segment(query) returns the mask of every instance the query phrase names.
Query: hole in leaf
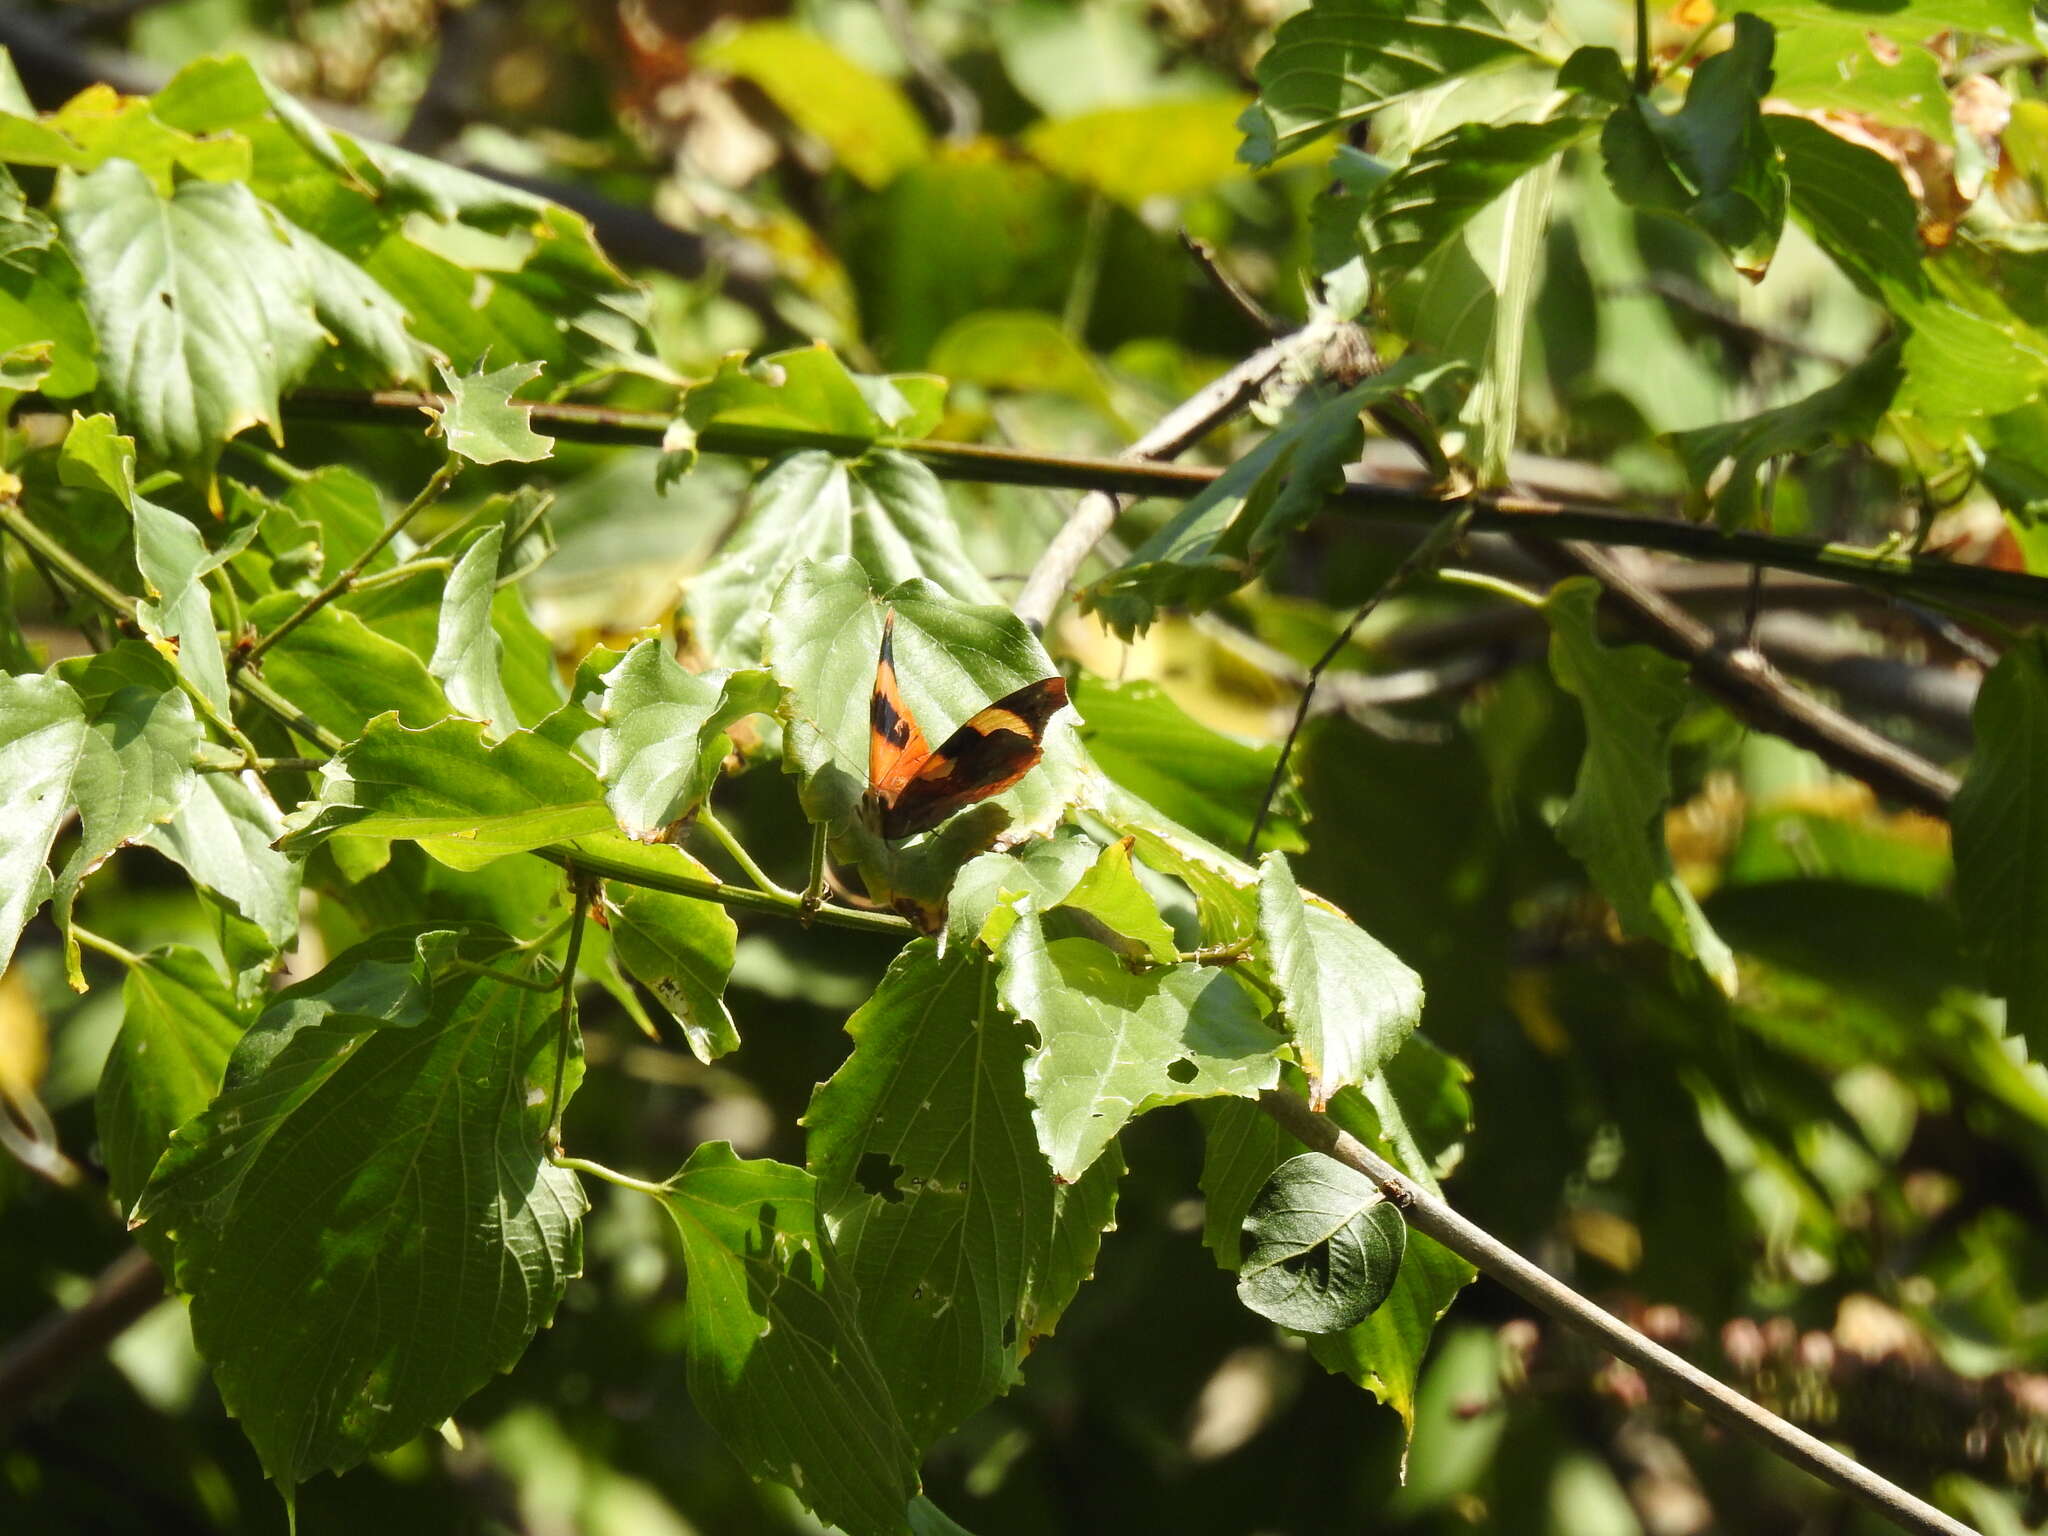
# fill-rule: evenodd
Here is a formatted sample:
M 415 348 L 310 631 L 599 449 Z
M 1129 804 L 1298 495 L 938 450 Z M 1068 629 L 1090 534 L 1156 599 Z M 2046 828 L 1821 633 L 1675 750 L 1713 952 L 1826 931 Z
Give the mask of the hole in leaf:
M 899 1202 L 905 1197 L 897 1182 L 905 1171 L 903 1165 L 891 1161 L 885 1154 L 878 1151 L 870 1151 L 861 1158 L 855 1169 L 855 1180 L 868 1194 L 881 1197 L 893 1202 Z
M 1189 1058 L 1181 1058 L 1170 1064 L 1166 1070 L 1168 1077 L 1176 1083 L 1185 1084 L 1192 1082 L 1198 1074 L 1198 1068 Z
M 1005 1319 L 1002 1332 L 1001 1343 L 1004 1348 L 1009 1348 L 1015 1345 L 1018 1332 L 1016 1318 L 1012 1316 Z

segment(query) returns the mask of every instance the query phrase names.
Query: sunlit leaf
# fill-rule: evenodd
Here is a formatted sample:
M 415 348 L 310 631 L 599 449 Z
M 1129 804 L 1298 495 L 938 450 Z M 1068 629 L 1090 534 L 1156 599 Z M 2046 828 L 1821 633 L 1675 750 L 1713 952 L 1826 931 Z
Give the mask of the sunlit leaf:
M 1235 159 L 1239 138 L 1236 122 L 1248 108 L 1243 96 L 1177 96 L 1135 105 L 1118 105 L 1040 121 L 1023 134 L 1025 149 L 1050 168 L 1135 210 L 1149 199 L 1186 197 L 1244 172 Z
M 799 127 L 822 142 L 846 170 L 869 188 L 878 188 L 929 153 L 929 138 L 916 111 L 893 82 L 867 71 L 809 29 L 784 21 L 755 21 L 723 36 L 696 53 L 703 64 L 743 76 L 759 86 Z
M 738 1048 L 741 1041 L 723 996 L 732 968 L 738 930 L 731 916 L 716 903 L 620 884 L 609 887 L 607 899 L 613 953 L 628 974 L 648 989 L 682 1028 L 693 1053 L 705 1064 Z
M 1863 13 L 1854 20 L 1845 9 L 1843 26 L 1799 25 L 1781 33 L 1777 39 L 1771 95 L 1792 105 L 1915 131 L 1946 145 L 1954 140 L 1953 124 L 1939 60 L 1931 50 L 1915 46 L 1890 49 L 1890 60 L 1881 59 L 1869 41 L 1871 23 L 1885 20 L 1882 14 Z
M 1245 1217 L 1245 1238 L 1237 1288 L 1241 1302 L 1270 1320 L 1306 1333 L 1333 1334 L 1359 1324 L 1391 1294 L 1405 1250 L 1406 1222 L 1371 1179 L 1326 1156 L 1312 1152 L 1288 1159 L 1274 1170 Z
M 440 374 L 450 403 L 439 415 L 440 430 L 451 451 L 474 463 L 534 462 L 551 456 L 554 441 L 531 430 L 529 408 L 511 399 L 515 391 L 542 373 L 541 363 L 514 363 L 493 371 L 459 375 L 443 366 Z
M 633 836 L 652 840 L 694 812 L 710 792 L 732 747 L 726 730 L 748 715 L 773 712 L 780 700 L 781 690 L 769 673 L 757 669 L 699 674 L 684 671 L 663 642 L 650 638 L 637 643 L 609 672 L 599 708 L 598 764 L 607 800 L 623 827 Z

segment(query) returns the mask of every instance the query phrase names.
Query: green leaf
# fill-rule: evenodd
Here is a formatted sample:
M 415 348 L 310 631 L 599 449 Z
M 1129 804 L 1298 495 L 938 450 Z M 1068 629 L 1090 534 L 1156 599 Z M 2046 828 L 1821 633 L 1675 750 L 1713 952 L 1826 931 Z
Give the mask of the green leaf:
M 1296 1054 L 1309 1077 L 1311 1103 L 1320 1108 L 1340 1089 L 1361 1084 L 1384 1069 L 1420 1022 L 1424 994 L 1420 977 L 1389 950 L 1331 906 L 1299 890 L 1284 854 L 1270 853 L 1260 862 L 1259 921 L 1282 1014 L 1294 1039 Z
M 1400 393 L 1423 390 L 1452 366 L 1411 353 L 1349 390 L 1298 414 L 1196 495 L 1118 567 L 1083 590 L 1080 603 L 1127 640 L 1151 625 L 1165 606 L 1204 610 L 1251 580 L 1288 534 L 1309 523 L 1322 509 L 1326 497 L 1343 483 L 1344 467 L 1358 457 L 1364 433 L 1360 415 L 1369 406 Z
M 1073 683 L 1079 738 L 1096 765 L 1112 779 L 1194 833 L 1224 847 L 1241 849 L 1250 833 L 1252 816 L 1270 781 L 1279 751 L 1277 745 L 1255 744 L 1214 731 L 1192 718 L 1152 682 L 1109 683 L 1084 673 Z M 1261 833 L 1261 848 L 1298 852 L 1307 846 L 1302 828 L 1307 816 L 1292 772 L 1283 781 Z
M 1498 12 L 1477 0 L 1417 0 L 1409 5 L 1390 0 L 1316 0 L 1308 9 L 1286 20 L 1255 68 L 1261 95 L 1238 124 L 1246 136 L 1239 156 L 1254 166 L 1264 166 L 1326 133 L 1454 76 L 1528 56 L 1528 45 L 1512 35 Z
M 439 425 L 450 451 L 476 464 L 532 463 L 552 456 L 554 440 L 531 431 L 529 406 L 511 399 L 516 391 L 543 372 L 540 362 L 522 362 L 492 371 L 460 375 L 443 365 L 439 371 L 450 403 L 439 415 Z
M 329 344 L 307 264 L 271 223 L 268 209 L 242 184 L 186 181 L 167 196 L 151 185 L 145 171 L 127 160 L 112 160 L 61 188 L 59 205 L 67 242 L 84 277 L 86 304 L 97 334 L 102 383 L 119 415 L 150 451 L 180 465 L 210 466 L 222 442 L 255 424 L 279 431 L 279 392 L 299 380 Z
M 1389 1298 L 1405 1252 L 1407 1223 L 1370 1178 L 1322 1154 L 1309 1153 L 1288 1159 L 1272 1172 L 1244 1220 L 1244 1254 L 1236 1284 L 1240 1302 L 1270 1320 L 1311 1335 L 1341 1332 L 1361 1322 Z
M 129 968 L 122 992 L 122 1022 L 95 1092 L 95 1121 L 111 1193 L 124 1216 L 133 1208 L 177 1127 L 201 1113 L 217 1093 L 229 1058 L 249 1022 L 208 958 L 189 946 L 169 945 L 142 956 Z M 173 1258 L 163 1230 L 144 1225 L 138 1238 L 168 1272 Z
M 614 956 L 630 976 L 648 989 L 682 1028 L 693 1055 L 706 1064 L 738 1048 L 740 1039 L 723 995 L 732 970 L 738 930 L 732 917 L 718 904 L 649 889 L 616 884 L 608 888 L 607 907 Z
M 929 137 L 918 114 L 896 83 L 862 68 L 809 29 L 784 21 L 757 21 L 738 28 L 697 51 L 696 58 L 705 65 L 745 77 L 760 87 L 797 126 L 824 144 L 843 168 L 869 189 L 878 189 L 930 153 Z
M 348 740 L 360 736 L 371 719 L 392 712 L 407 726 L 421 729 L 448 716 L 452 707 L 442 689 L 413 649 L 372 629 L 359 615 L 343 607 L 329 604 L 268 649 L 260 660 L 261 675 L 317 724 Z M 299 607 L 303 599 L 289 592 L 269 595 L 246 610 L 246 618 L 260 632 L 268 632 Z
M 333 579 L 366 551 L 386 526 L 386 511 L 376 486 L 356 469 L 343 465 L 325 465 L 292 486 L 279 498 L 279 505 L 317 530 L 321 564 L 309 573 L 309 585 Z M 363 575 L 374 575 L 397 564 L 397 552 L 388 544 L 365 565 Z
M 1697 66 L 1681 109 L 1668 115 L 1637 95 L 1610 117 L 1601 138 L 1609 179 L 1619 197 L 1633 206 L 1682 218 L 1696 225 L 1721 245 L 1739 270 L 1755 280 L 1767 269 L 1780 237 L 1788 203 L 1787 177 L 1779 153 L 1764 125 L 1760 105 L 1771 90 L 1772 27 L 1747 13 L 1736 16 L 1733 45 Z
M 222 1093 L 199 1118 L 180 1128 L 144 1193 L 136 1219 L 160 1224 L 176 1239 L 178 1287 L 192 1295 L 192 1330 L 230 1412 L 240 1419 L 270 1477 L 286 1490 L 319 1470 L 342 1471 L 443 1421 L 477 1389 L 516 1361 L 580 1267 L 583 1194 L 575 1176 L 544 1157 L 558 999 L 461 971 L 453 962 L 485 962 L 504 953 L 503 934 L 392 931 L 347 951 L 309 980 L 276 995 L 233 1053 Z M 569 1065 L 565 1093 L 580 1079 L 580 1049 Z
M 1380 286 L 1389 287 L 1405 278 L 1468 224 L 1473 217 L 1531 171 L 1557 158 L 1601 127 L 1602 117 L 1570 108 L 1548 121 L 1504 124 L 1464 123 L 1415 148 L 1406 163 L 1374 188 L 1361 206 L 1360 231 L 1371 269 Z
M 454 710 L 486 724 L 492 738 L 502 737 L 520 724 L 502 677 L 503 648 L 492 618 L 503 530 L 492 526 L 463 553 L 450 574 L 442 598 L 436 642 L 427 670 L 441 683 Z
M 823 342 L 749 359 L 743 352 L 724 357 L 712 377 L 687 388 L 680 413 L 663 442 L 667 454 L 656 481 L 661 486 L 692 466 L 698 436 L 715 428 L 727 440 L 742 441 L 750 429 L 762 432 L 763 452 L 782 448 L 778 434 L 797 433 L 827 440 L 832 452 L 856 457 L 877 444 L 922 436 L 937 424 L 943 408 L 945 381 L 932 374 L 856 375 Z
M 1081 113 L 1042 120 L 1026 130 L 1021 139 L 1027 151 L 1052 170 L 1135 211 L 1154 198 L 1186 198 L 1244 173 L 1235 156 L 1240 138 L 1235 124 L 1248 109 L 1244 96 L 1232 95 L 1176 96 L 1138 104 L 1119 104 Z
M 54 915 L 66 938 L 67 965 L 74 987 L 84 989 L 69 921 L 80 883 L 114 851 L 175 814 L 193 790 L 192 759 L 202 737 L 190 703 L 180 692 L 133 685 L 114 675 L 104 689 L 96 684 L 117 662 L 88 668 L 78 688 L 50 676 L 0 677 L 0 969 L 11 956 L 22 927 L 45 898 L 54 896 Z M 78 840 L 53 883 L 45 865 L 57 836 L 75 809 L 80 821 Z
M 1904 376 L 1901 364 L 1902 340 L 1894 337 L 1836 380 L 1802 399 L 1743 419 L 1673 434 L 1667 439 L 1681 456 L 1694 497 L 1710 507 L 1717 522 L 1727 531 L 1755 527 L 1760 523 L 1760 476 L 1769 462 L 1782 456 L 1811 453 L 1833 442 L 1858 443 L 1873 432 L 1891 404 Z
M 167 193 L 184 176 L 215 182 L 246 180 L 251 170 L 251 145 L 236 134 L 202 139 L 171 126 L 153 114 L 151 103 L 138 97 L 123 97 L 103 83 L 79 92 L 56 111 L 38 119 L 0 111 L 0 161 L 86 172 L 115 160 L 135 166 L 158 189 Z
M 914 1441 L 927 1445 L 1016 1382 L 1024 1358 L 1086 1274 L 1113 1209 L 1120 1160 L 1106 1156 L 1077 1183 L 1061 1185 L 1034 1139 L 1024 1076 L 1031 1032 L 997 1006 L 994 965 L 964 944 L 941 959 L 930 940 L 918 940 L 899 953 L 874 995 L 846 1024 L 854 1052 L 813 1097 L 806 1115 L 808 1157 L 843 1269 L 859 1288 L 861 1323 Z
M 1991 986 L 2006 998 L 2008 1031 L 2021 1036 L 2033 1061 L 2048 1061 L 2048 887 L 2042 876 L 2048 869 L 2048 672 L 2048 639 L 2034 632 L 2008 650 L 1982 684 L 1973 715 L 1976 749 L 1952 809 L 1957 899 L 1972 939 L 1985 950 Z
M 1132 973 L 1104 946 L 1080 937 L 1046 942 L 1037 913 L 1022 909 L 1003 949 L 998 993 L 1007 1007 L 1038 1029 L 1040 1044 L 1025 1070 L 1038 1138 L 1058 1177 L 1071 1181 L 1085 1172 L 1131 1118 L 1155 1107 L 1223 1094 L 1250 1097 L 1278 1082 L 1280 1038 L 1262 1018 L 1252 995 L 1225 969 L 1176 964 Z
M 1134 869 L 1131 851 L 1136 839 L 1127 837 L 1105 847 L 1087 871 L 1048 911 L 1080 915 L 1086 919 L 1087 935 L 1129 959 L 1169 963 L 1179 954 L 1173 931 L 1161 916 L 1156 902 L 1140 883 Z
M 1941 144 L 1953 144 L 1953 122 L 1939 60 L 1931 50 L 1915 46 L 1892 50 L 1888 63 L 1871 47 L 1867 16 L 1841 26 L 1797 26 L 1778 36 L 1771 96 L 1802 108 L 1827 111 L 1918 132 Z
M 785 766 L 797 776 L 807 817 L 858 840 L 864 862 L 902 864 L 902 854 L 854 824 L 867 784 L 869 713 L 884 609 L 894 609 L 896 670 L 902 697 L 934 746 L 988 703 L 1055 671 L 1035 635 L 1006 608 L 959 603 L 928 581 L 908 581 L 878 593 L 857 561 L 847 557 L 798 567 L 783 585 L 770 620 L 767 647 L 773 671 L 789 692 Z M 959 819 L 991 827 L 1006 810 L 1011 831 L 1048 828 L 1073 792 L 1077 766 L 1061 715 L 1047 732 L 1045 759 L 1017 785 Z M 942 861 L 947 881 L 961 860 Z
M 191 796 L 167 823 L 153 827 L 138 840 L 175 861 L 191 876 L 195 885 L 237 914 L 260 937 L 257 947 L 265 958 L 282 953 L 298 935 L 300 865 L 271 846 L 284 830 L 283 814 L 259 775 L 250 773 L 197 773 Z
M 979 943 L 993 951 L 998 948 L 1015 916 L 1006 898 L 1029 897 L 1040 912 L 1051 908 L 1072 889 L 1094 864 L 1099 846 L 1078 829 L 1062 828 L 1049 837 L 1031 840 L 1011 851 L 981 853 L 962 866 L 954 880 L 947 901 L 946 926 L 939 939 L 942 954 L 954 946 Z
M 774 1160 L 742 1161 L 725 1142 L 701 1144 L 659 1197 L 680 1233 L 688 1275 L 683 1327 L 692 1402 L 754 1476 L 786 1483 L 822 1518 L 856 1536 L 905 1531 L 909 1501 L 919 1491 L 917 1447 L 907 1433 L 860 1325 L 858 1296 L 826 1237 L 812 1175 Z
M 1640 645 L 1608 648 L 1597 639 L 1598 582 L 1585 577 L 1558 584 L 1545 603 L 1551 628 L 1550 667 L 1560 686 L 1578 700 L 1585 718 L 1586 746 L 1571 799 L 1555 825 L 1560 841 L 1586 868 L 1615 909 L 1625 933 L 1656 940 L 1697 961 L 1722 990 L 1732 995 L 1736 982 L 1733 958 L 1674 871 L 1661 822 L 1670 796 L 1669 754 L 1672 732 L 1688 701 L 1685 664 Z
M 710 794 L 732 745 L 726 730 L 747 715 L 771 713 L 780 702 L 781 690 L 769 673 L 756 669 L 695 674 L 680 667 L 663 641 L 651 638 L 637 643 L 609 672 L 597 717 L 603 724 L 595 750 L 607 800 L 622 827 L 632 836 L 652 841 L 693 813 Z
M 1752 11 L 1778 26 L 1847 26 L 1872 31 L 1902 43 L 1922 43 L 1942 32 L 1952 30 L 2032 44 L 2036 38 L 2028 0 L 1907 0 L 1881 8 L 1856 0 L 1742 0 L 1741 9 Z
M 701 644 L 721 664 L 739 666 L 760 661 L 770 603 L 799 564 L 852 556 L 882 590 L 920 575 L 966 602 L 994 603 L 997 595 L 969 558 L 940 484 L 921 463 L 893 452 L 878 451 L 855 463 L 818 450 L 793 453 L 770 466 L 753 487 L 747 516 L 713 562 L 686 588 L 685 605 Z
M 1090 406 L 1111 421 L 1120 420 L 1101 365 L 1050 313 L 1019 310 L 987 310 L 971 314 L 951 324 L 932 345 L 926 361 L 935 372 L 956 383 L 971 383 L 994 389 L 1059 393 Z
M 1962 262 L 1950 257 L 1924 264 L 1928 290 L 1919 297 L 1892 295 L 1892 309 L 1901 323 L 1911 328 L 1902 355 L 1906 377 L 1894 404 L 1896 411 L 1920 415 L 1927 422 L 1970 424 L 2017 409 L 2040 397 L 2048 386 L 2048 333 L 2022 318 L 2004 298 Z
M 614 828 L 593 770 L 565 749 L 524 730 L 489 744 L 481 723 L 452 717 L 415 731 L 388 714 L 378 718 L 325 768 L 321 797 L 295 812 L 279 845 L 290 853 L 305 850 L 336 836 L 412 839 L 436 859 L 456 869 L 475 869 L 506 855 Z
M 1850 142 L 1805 118 L 1774 115 L 1765 120 L 1782 157 L 1789 183 L 1792 211 L 1834 262 L 1873 297 L 1920 295 L 1926 289 L 1915 202 L 1895 164 L 1873 150 Z

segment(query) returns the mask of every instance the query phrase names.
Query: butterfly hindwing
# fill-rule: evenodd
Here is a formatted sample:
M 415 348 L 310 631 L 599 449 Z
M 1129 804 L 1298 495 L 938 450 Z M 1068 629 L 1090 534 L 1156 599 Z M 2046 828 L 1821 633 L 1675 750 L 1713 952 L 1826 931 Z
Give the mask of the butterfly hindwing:
M 1065 679 L 1058 676 L 1037 680 L 987 705 L 932 750 L 901 695 L 893 662 L 893 612 L 885 620 L 870 715 L 869 793 L 883 838 L 903 839 L 934 826 L 966 806 L 1003 791 L 1018 782 L 1040 759 L 1044 729 L 1051 716 L 1068 703 Z

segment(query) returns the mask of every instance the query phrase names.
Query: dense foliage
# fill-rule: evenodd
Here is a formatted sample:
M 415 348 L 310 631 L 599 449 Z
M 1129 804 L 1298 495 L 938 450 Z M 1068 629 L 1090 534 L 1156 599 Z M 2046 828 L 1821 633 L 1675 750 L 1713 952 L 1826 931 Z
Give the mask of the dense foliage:
M 2027 0 L 1764 0 L 1741 14 L 1481 0 L 1317 0 L 1302 9 L 1111 0 L 694 8 L 175 0 L 0 16 L 0 697 L 0 1482 L 7 1532 L 274 1530 L 280 1491 L 301 1530 L 847 1531 L 1860 1529 L 1876 1517 L 1720 1428 L 1476 1272 L 1435 1197 L 1655 1338 L 1987 1533 L 2048 1516 L 2048 1070 L 2048 443 L 2048 53 Z M 930 741 L 1056 672 L 1069 689 L 1031 773 L 914 838 L 883 838 L 869 799 L 871 700 L 887 614 L 900 698 Z M 1400 1173 L 1373 1178 L 1296 1140 L 1303 1103 Z

